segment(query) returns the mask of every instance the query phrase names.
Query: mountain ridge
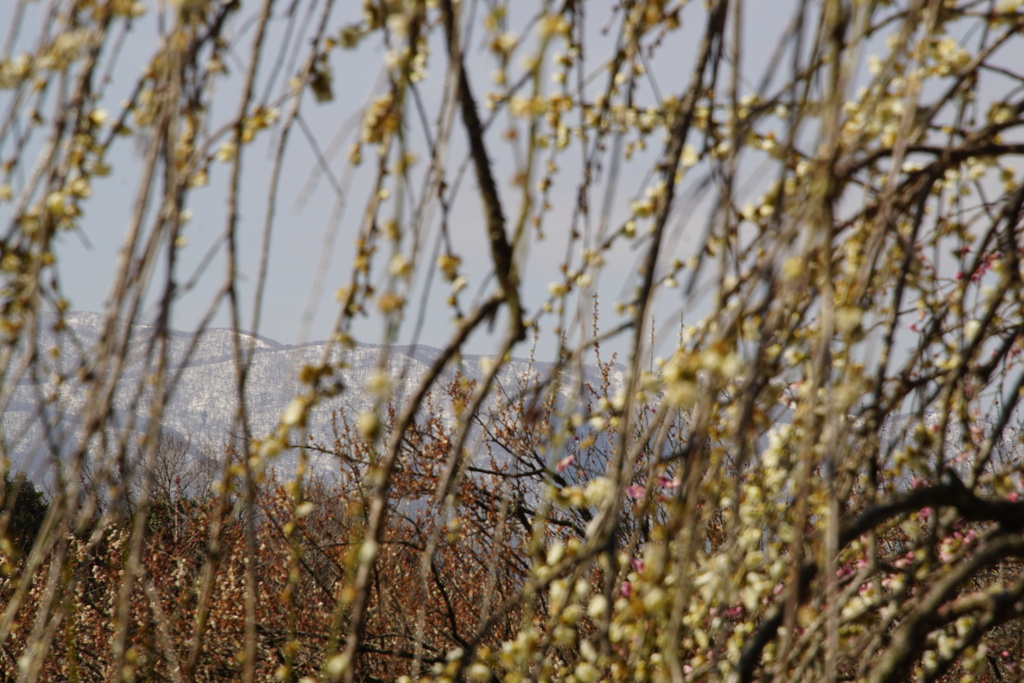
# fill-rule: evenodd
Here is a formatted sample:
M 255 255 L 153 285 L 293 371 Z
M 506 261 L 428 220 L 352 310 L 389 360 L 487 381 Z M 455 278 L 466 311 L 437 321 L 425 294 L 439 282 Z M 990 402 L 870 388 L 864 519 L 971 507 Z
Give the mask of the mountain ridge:
M 333 415 L 338 410 L 348 419 L 374 405 L 374 399 L 364 388 L 382 363 L 393 380 L 395 402 L 403 401 L 423 379 L 441 350 L 424 344 L 393 346 L 361 343 L 347 350 L 323 341 L 291 345 L 244 333 L 246 343 L 253 341 L 245 396 L 252 436 L 259 437 L 276 431 L 281 413 L 296 395 L 306 390 L 297 377 L 302 366 L 319 364 L 326 357 L 347 389 L 339 397 L 322 402 L 313 409 L 307 423 L 307 434 L 328 443 L 333 437 Z M 15 466 L 37 476 L 80 441 L 85 388 L 79 376 L 101 336 L 106 317 L 99 313 L 75 311 L 61 317 L 63 329 L 54 330 L 55 315 L 41 322 L 37 350 L 60 349 L 57 355 L 39 354 L 42 372 L 21 377 L 9 395 L 0 423 L 4 446 Z M 160 422 L 165 433 L 186 437 L 202 437 L 215 448 L 234 439 L 232 432 L 237 405 L 234 362 L 234 331 L 224 328 L 209 328 L 196 337 L 194 332 L 168 330 L 168 364 L 177 383 Z M 146 380 L 154 365 L 145 356 L 145 348 L 155 326 L 141 323 L 132 325 L 123 372 L 112 398 L 111 433 L 124 437 L 125 430 L 139 435 L 149 423 L 145 413 L 150 395 Z M 509 388 L 517 385 L 528 375 L 548 376 L 555 364 L 514 358 L 499 372 L 498 383 Z M 488 356 L 464 354 L 459 365 L 445 369 L 434 388 L 438 391 L 459 372 L 470 380 L 483 378 Z M 435 401 L 435 406 L 449 422 L 456 419 L 446 401 Z M 621 384 L 622 366 L 616 366 L 612 371 L 613 392 Z M 594 365 L 584 366 L 585 382 L 600 378 Z M 292 460 L 285 456 L 279 466 L 288 467 Z M 194 340 L 193 356 L 184 362 Z M 66 452 L 53 452 L 55 442 Z
M 63 331 L 43 323 L 36 349 L 60 348 L 58 355 L 39 354 L 42 373 L 21 376 L 16 384 L 0 390 L 4 400 L 0 426 L 0 446 L 16 468 L 25 470 L 36 480 L 45 479 L 52 466 L 81 442 L 85 388 L 78 374 L 88 364 L 88 353 L 101 337 L 105 317 L 95 312 L 70 312 L 63 316 Z M 196 341 L 194 332 L 168 331 L 170 366 L 177 384 L 161 419 L 161 430 L 214 451 L 237 439 L 232 430 L 237 409 L 232 331 L 225 327 L 204 330 Z M 357 414 L 374 406 L 375 400 L 365 386 L 384 361 L 380 354 L 388 352 L 384 367 L 393 379 L 393 400 L 399 404 L 418 386 L 441 351 L 427 345 L 388 346 L 376 344 L 359 344 L 348 350 L 332 344 L 328 359 L 346 388 L 339 397 L 322 401 L 311 410 L 306 425 L 307 435 L 327 444 L 333 440 L 336 413 L 353 422 Z M 262 336 L 245 335 L 254 341 L 246 388 L 246 403 L 252 435 L 259 438 L 276 431 L 281 414 L 295 396 L 308 390 L 298 379 L 303 364 L 317 365 L 325 359 L 326 341 L 290 345 Z M 139 324 L 132 327 L 125 367 L 112 398 L 112 415 L 108 429 L 108 443 L 143 434 L 149 425 L 147 371 L 151 369 L 144 356 L 144 348 L 154 325 Z M 470 381 L 483 378 L 488 355 L 463 355 L 457 367 L 448 367 L 437 380 L 433 408 L 450 425 L 458 420 L 451 404 L 443 395 L 444 386 L 459 372 Z M 884 451 L 891 454 L 909 437 L 915 422 L 934 423 L 938 418 L 929 412 L 920 419 L 908 414 L 890 414 L 878 434 Z M 514 358 L 499 372 L 498 383 L 510 390 L 535 377 L 546 379 L 556 364 Z M 624 369 L 616 363 L 608 372 L 609 397 L 622 388 Z M 605 379 L 597 365 L 585 365 L 583 381 L 597 387 Z M 1000 449 L 1016 453 L 1016 430 L 1010 429 L 999 436 Z M 324 473 L 333 470 L 327 455 L 311 454 L 311 467 Z M 276 465 L 284 470 L 294 465 L 294 453 L 285 453 Z M 955 422 L 945 440 L 956 443 L 964 440 Z M 562 387 L 561 400 L 578 400 L 566 386 Z M 185 365 L 186 352 L 195 339 L 194 353 Z M 789 422 L 790 417 L 785 411 L 776 417 L 779 423 Z

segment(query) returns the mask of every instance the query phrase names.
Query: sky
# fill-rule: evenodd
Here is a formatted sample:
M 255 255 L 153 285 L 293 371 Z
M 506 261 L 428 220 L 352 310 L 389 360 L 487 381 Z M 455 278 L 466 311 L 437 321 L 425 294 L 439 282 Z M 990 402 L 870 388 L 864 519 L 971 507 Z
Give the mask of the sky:
M 353 170 L 346 162 L 347 149 L 358 134 L 360 111 L 381 87 L 385 49 L 379 40 L 367 40 L 358 50 L 332 53 L 333 101 L 317 105 L 307 93 L 302 112 L 304 126 L 295 129 L 284 164 L 260 334 L 289 344 L 326 338 L 332 330 L 337 310 L 333 292 L 347 281 L 357 233 L 373 173 L 371 162 Z M 73 309 L 99 311 L 105 306 L 131 209 L 145 142 L 128 139 L 116 144 L 108 159 L 115 173 L 96 182 L 78 233 L 63 235 L 58 251 L 63 287 Z M 188 282 L 212 249 L 216 252 L 194 288 L 176 304 L 172 325 L 190 330 L 202 319 L 224 273 L 223 241 L 228 164 L 213 165 L 208 186 L 191 194 L 188 208 L 193 216 L 186 228 L 178 282 Z M 251 310 L 276 132 L 272 129 L 244 151 L 240 233 L 241 295 L 246 313 L 242 326 L 251 330 Z M 450 219 L 452 236 L 471 284 L 462 295 L 463 308 L 484 281 L 489 259 L 472 169 L 467 169 Z M 126 36 L 102 105 L 115 116 L 141 69 L 153 56 L 159 37 L 160 12 L 151 7 Z M 229 75 L 219 87 L 210 119 L 213 130 L 234 115 L 258 3 L 247 3 L 228 34 L 244 34 L 225 60 Z M 565 235 L 548 226 L 548 240 L 532 247 L 522 279 L 529 310 L 537 310 L 564 259 Z M 259 70 L 257 89 L 261 101 L 272 101 L 287 90 L 286 77 L 298 66 L 292 52 L 281 49 L 286 21 L 272 21 L 267 44 L 271 56 Z M 613 50 L 612 2 L 588 2 L 587 70 L 597 72 Z M 612 314 L 612 303 L 625 297 L 638 254 L 625 251 L 610 263 L 596 288 L 606 315 Z M 695 21 L 673 38 L 678 47 L 665 51 L 655 67 L 667 92 L 683 87 L 672 78 L 691 60 L 699 24 Z M 576 199 L 573 183 L 578 175 L 570 165 L 579 155 L 564 155 L 559 162 L 564 170 L 552 198 L 551 226 L 568 226 Z M 444 283 L 436 282 L 420 340 L 429 345 L 443 346 L 450 332 L 451 310 L 441 305 Z M 436 117 L 445 62 L 443 46 L 435 39 L 422 94 L 429 117 Z M 481 45 L 479 25 L 467 60 L 478 99 L 482 101 L 496 63 Z M 516 198 L 508 188 L 515 166 L 509 147 L 492 142 L 493 167 L 504 192 L 509 222 L 517 211 Z M 615 220 L 622 224 L 631 196 L 643 190 L 642 178 L 627 178 L 609 204 Z M 329 34 L 357 19 L 361 3 L 339 2 L 331 17 Z M 357 339 L 371 344 L 383 340 L 379 316 L 356 325 Z M 453 167 L 466 157 L 462 130 L 456 125 L 449 155 Z M 469 352 L 487 353 L 496 341 L 480 334 L 469 342 Z M 408 126 L 413 146 L 426 158 L 422 129 L 413 122 Z M 509 28 L 521 28 L 531 17 L 509 13 Z M 38 16 L 29 16 L 25 26 L 34 28 L 44 4 L 28 5 Z M 433 254 L 436 232 L 426 238 L 421 250 Z M 213 325 L 228 325 L 227 311 L 223 306 Z M 290 4 L 278 2 L 274 12 L 280 20 Z M 406 325 L 401 341 L 411 341 L 413 326 Z M 553 342 L 545 338 L 540 346 L 553 353 Z M 152 300 L 143 318 L 155 315 Z
M 385 47 L 372 38 L 353 51 L 331 51 L 334 100 L 319 105 L 306 91 L 301 125 L 294 130 L 285 161 L 273 235 L 265 301 L 258 333 L 284 343 L 315 341 L 330 336 L 337 312 L 334 291 L 348 281 L 354 248 L 372 178 L 372 157 L 353 170 L 345 156 L 359 131 L 360 111 L 381 88 Z M 103 311 L 132 204 L 144 144 L 128 138 L 116 145 L 109 159 L 116 172 L 95 183 L 79 233 L 62 235 L 58 253 L 64 289 L 74 310 Z M 201 320 L 222 280 L 225 266 L 223 241 L 228 164 L 213 164 L 208 186 L 192 193 L 178 282 L 197 282 L 176 304 L 172 326 L 189 331 Z M 580 168 L 579 152 L 562 155 L 544 242 L 531 242 L 522 279 L 527 310 L 534 311 L 543 303 L 565 257 L 566 236 L 571 228 Z M 252 307 L 276 132 L 273 127 L 245 149 L 239 238 L 244 329 L 252 329 Z M 451 212 L 451 235 L 470 284 L 461 295 L 464 309 L 480 289 L 494 286 L 485 279 L 490 261 L 474 174 L 467 168 Z M 637 94 L 638 103 L 652 103 L 657 95 L 684 92 L 703 27 L 703 3 L 689 3 L 682 15 L 682 29 L 668 36 L 650 65 L 652 77 Z M 743 27 L 744 87 L 750 88 L 774 68 L 770 56 L 790 17 L 788 2 L 746 2 Z M 102 104 L 114 114 L 133 86 L 140 68 L 150 60 L 159 41 L 160 5 L 149 3 L 149 11 L 127 35 Z M 302 29 L 285 48 L 287 21 L 273 21 L 267 42 L 268 56 L 258 72 L 257 100 L 271 103 L 288 91 L 287 79 L 302 60 L 310 29 Z M 247 1 L 228 33 L 241 36 L 225 60 L 229 75 L 219 84 L 209 122 L 214 130 L 234 116 L 259 3 Z M 649 149 L 623 168 L 618 185 L 598 184 L 591 196 L 592 206 L 608 208 L 607 225 L 615 231 L 629 215 L 629 201 L 642 193 L 661 145 L 659 135 L 651 135 Z M 672 223 L 671 255 L 684 260 L 699 248 L 713 197 L 696 176 L 683 181 Z M 595 0 L 586 3 L 586 72 L 595 74 L 592 88 L 604 87 L 600 68 L 612 56 L 618 19 L 613 1 Z M 595 284 L 604 330 L 615 324 L 614 303 L 628 299 L 641 252 L 624 247 L 610 253 L 600 279 Z M 663 295 L 655 311 L 658 353 L 670 354 L 681 322 L 705 315 L 710 301 L 699 293 L 692 299 Z M 426 309 L 414 304 L 406 313 L 424 317 L 419 342 L 442 347 L 451 333 L 451 310 L 443 305 L 445 284 L 435 278 Z M 496 63 L 481 41 L 484 5 L 479 3 L 466 58 L 477 99 L 482 101 Z M 509 223 L 519 208 L 510 181 L 516 169 L 515 145 L 504 142 L 497 133 L 488 137 Z M 435 38 L 421 91 L 428 117 L 437 116 L 446 60 L 442 44 Z M 358 18 L 362 3 L 338 2 L 329 22 L 329 35 Z M 357 340 L 376 344 L 385 338 L 379 314 L 356 323 Z M 510 3 L 508 27 L 522 33 L 535 3 Z M 418 174 L 426 167 L 426 143 L 417 121 L 407 122 L 410 145 L 419 152 Z M 448 159 L 453 169 L 467 157 L 461 124 L 456 122 Z M 552 319 L 548 318 L 537 349 L 542 360 L 556 351 Z M 437 221 L 412 255 L 418 259 L 435 257 Z M 468 353 L 493 352 L 496 338 L 483 332 L 470 339 Z M 753 199 L 764 182 L 756 165 L 747 166 L 742 177 Z M 417 326 L 407 319 L 398 341 L 413 341 Z M 35 3 L 27 27 L 42 21 L 43 3 Z M 274 16 L 282 19 L 292 3 L 277 2 Z M 222 306 L 213 325 L 228 325 L 227 308 Z M 625 352 L 625 338 L 607 345 L 611 351 Z M 589 314 L 584 321 L 572 334 L 589 334 Z M 499 115 L 495 131 L 509 127 L 508 118 Z M 0 205 L 0 218 L 6 225 L 10 205 Z M 151 300 L 142 318 L 152 317 L 156 310 Z M 423 292 L 427 283 L 417 280 L 413 292 Z M 387 256 L 377 260 L 376 272 L 383 271 Z M 0 93 L 0 107 L 6 109 L 6 93 Z M 595 229 L 601 216 L 591 214 Z

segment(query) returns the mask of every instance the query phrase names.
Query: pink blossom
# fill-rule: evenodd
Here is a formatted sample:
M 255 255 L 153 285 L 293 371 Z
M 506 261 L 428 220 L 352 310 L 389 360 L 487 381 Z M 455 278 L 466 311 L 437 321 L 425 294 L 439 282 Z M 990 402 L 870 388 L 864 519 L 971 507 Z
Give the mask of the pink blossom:
M 645 493 L 645 487 L 635 484 L 626 488 L 626 495 L 631 498 L 635 500 L 643 498 Z

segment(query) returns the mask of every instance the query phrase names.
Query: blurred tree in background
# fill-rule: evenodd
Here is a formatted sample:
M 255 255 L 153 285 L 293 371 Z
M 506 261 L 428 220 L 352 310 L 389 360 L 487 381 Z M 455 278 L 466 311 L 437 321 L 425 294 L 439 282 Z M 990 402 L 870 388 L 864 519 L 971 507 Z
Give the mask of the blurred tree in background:
M 44 496 L 31 481 L 26 480 L 24 473 L 19 473 L 12 477 L 10 471 L 4 472 L 3 490 L 5 501 L 10 501 L 10 506 L 4 509 L 4 526 L 7 534 L 0 540 L 4 554 L 17 558 L 30 550 L 42 527 L 47 510 L 47 503 Z

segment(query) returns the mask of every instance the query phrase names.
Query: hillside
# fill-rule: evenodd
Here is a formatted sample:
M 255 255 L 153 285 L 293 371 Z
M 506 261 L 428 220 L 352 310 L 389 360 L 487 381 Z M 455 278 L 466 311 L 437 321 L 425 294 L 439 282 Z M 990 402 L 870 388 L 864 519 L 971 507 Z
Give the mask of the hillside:
M 329 363 L 340 368 L 335 375 L 346 388 L 339 396 L 316 406 L 307 424 L 309 436 L 323 441 L 332 439 L 332 415 L 337 411 L 348 418 L 373 405 L 373 398 L 365 388 L 370 375 L 383 363 L 392 380 L 397 405 L 420 383 L 440 350 L 426 346 L 390 348 L 363 343 L 345 351 L 335 346 L 328 352 L 327 341 L 288 346 L 267 338 L 242 334 L 241 346 L 253 348 L 246 386 L 246 404 L 253 436 L 261 436 L 275 429 L 282 411 L 301 388 L 297 377 L 302 365 L 319 363 L 329 352 Z M 1 423 L 5 446 L 16 468 L 28 470 L 34 478 L 44 478 L 53 458 L 63 456 L 79 441 L 87 388 L 81 380 L 102 334 L 103 316 L 93 313 L 66 313 L 64 329 L 54 332 L 51 320 L 41 325 L 36 347 L 47 371 L 21 377 L 9 392 Z M 232 331 L 225 329 L 208 329 L 198 336 L 177 330 L 169 336 L 169 361 L 174 388 L 161 425 L 165 433 L 186 437 L 195 443 L 215 448 L 234 439 L 237 399 Z M 122 379 L 113 393 L 114 418 L 106 436 L 113 441 L 129 432 L 131 437 L 145 432 L 150 391 L 146 380 L 156 362 L 146 357 L 154 327 L 136 324 L 131 331 Z M 544 379 L 555 366 L 516 358 L 503 368 L 498 380 L 507 393 L 514 393 L 524 378 Z M 484 356 L 463 355 L 458 368 L 448 368 L 439 383 L 438 390 L 458 372 L 470 381 L 482 379 L 487 360 Z M 447 400 L 435 403 L 448 420 L 455 420 Z M 596 366 L 584 368 L 587 382 L 600 382 Z M 621 382 L 621 367 L 612 372 L 613 393 Z M 287 469 L 293 463 L 286 454 L 277 466 Z M 571 390 L 564 387 L 562 394 L 568 398 Z M 59 354 L 49 355 L 49 349 L 59 349 Z M 20 367 L 18 359 L 10 367 Z

